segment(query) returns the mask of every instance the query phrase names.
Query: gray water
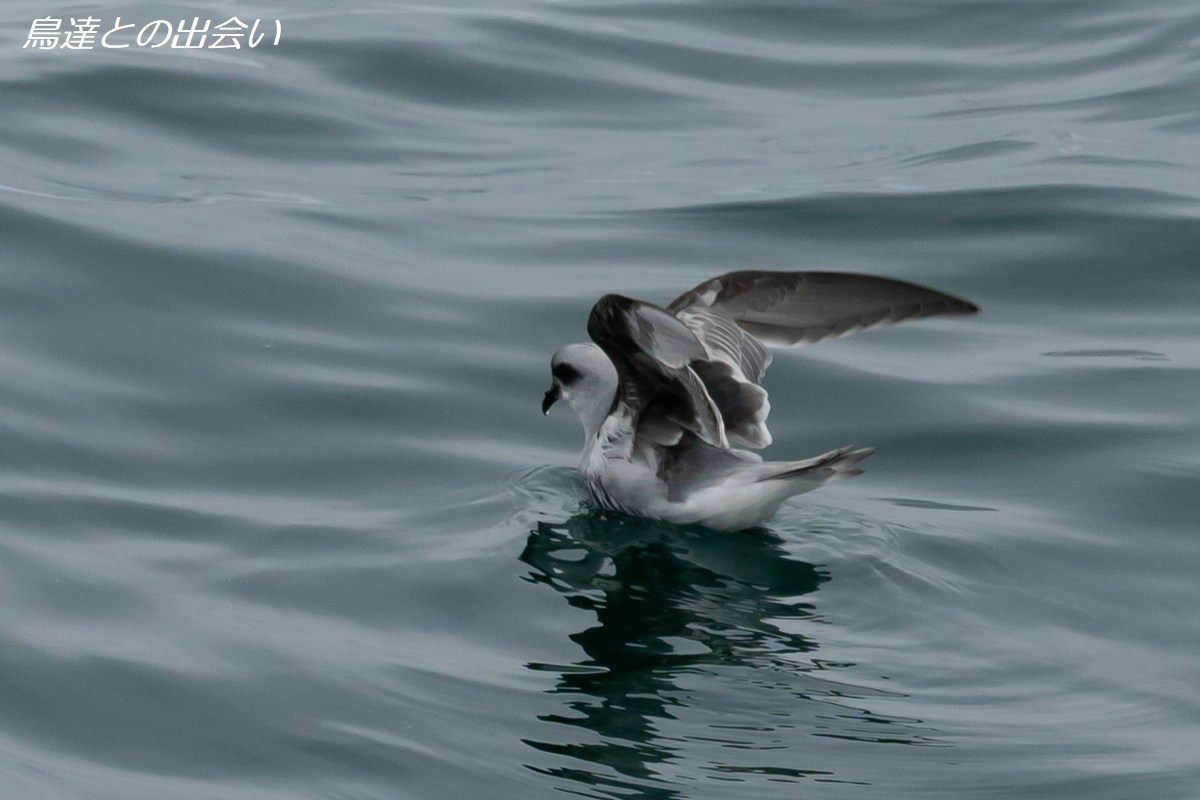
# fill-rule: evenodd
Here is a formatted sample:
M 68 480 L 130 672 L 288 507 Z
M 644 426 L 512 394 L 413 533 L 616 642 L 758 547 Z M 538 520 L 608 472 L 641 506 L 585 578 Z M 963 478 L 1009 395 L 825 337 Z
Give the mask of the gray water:
M 2 4 L 0 31 L 0 797 L 21 798 L 282 800 L 286 798 L 1194 798 L 1200 795 L 1200 415 L 1200 9 L 1190 0 L 1137 2 L 693 0 L 689 2 L 293 3 L 283 7 L 132 2 Z M 766 529 L 730 536 L 589 512 L 573 469 L 580 433 L 569 412 L 539 413 L 553 350 L 583 337 L 589 306 L 607 290 L 662 303 L 701 280 L 737 268 L 854 270 L 924 283 L 980 303 L 980 317 L 921 321 L 778 355 L 770 375 L 774 459 L 801 458 L 849 443 L 878 447 L 863 476 L 787 503 Z M 144 23 L 163 17 L 282 21 L 281 44 L 238 50 L 22 48 L 33 18 L 46 15 Z

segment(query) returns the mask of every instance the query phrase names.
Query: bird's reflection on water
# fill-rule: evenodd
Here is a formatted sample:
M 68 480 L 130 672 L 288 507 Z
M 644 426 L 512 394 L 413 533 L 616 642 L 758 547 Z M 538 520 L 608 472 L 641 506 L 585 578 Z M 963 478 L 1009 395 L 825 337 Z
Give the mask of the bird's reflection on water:
M 823 624 L 808 597 L 830 578 L 823 569 L 788 556 L 781 540 L 764 529 L 733 534 L 663 524 L 604 511 L 588 511 L 560 523 L 541 522 L 530 533 L 520 559 L 531 567 L 526 580 L 555 588 L 572 606 L 595 614 L 595 624 L 570 636 L 586 656 L 572 664 L 529 663 L 529 668 L 558 674 L 553 693 L 564 696 L 563 711 L 539 719 L 561 726 L 554 741 L 526 740 L 536 750 L 568 757 L 570 766 L 530 768 L 582 783 L 604 796 L 625 796 L 633 788 L 643 797 L 677 797 L 672 777 L 683 760 L 693 761 L 696 749 L 720 749 L 718 757 L 704 757 L 702 769 L 715 779 L 740 780 L 755 774 L 773 780 L 797 780 L 819 775 L 831 779 L 830 770 L 797 767 L 803 734 L 864 741 L 933 744 L 916 720 L 891 718 L 854 706 L 853 701 L 887 693 L 847 686 L 830 678 L 836 666 L 813 657 L 818 645 L 813 633 Z M 773 752 L 772 759 L 730 759 L 724 752 Z M 686 714 L 690 723 L 681 735 L 676 721 Z

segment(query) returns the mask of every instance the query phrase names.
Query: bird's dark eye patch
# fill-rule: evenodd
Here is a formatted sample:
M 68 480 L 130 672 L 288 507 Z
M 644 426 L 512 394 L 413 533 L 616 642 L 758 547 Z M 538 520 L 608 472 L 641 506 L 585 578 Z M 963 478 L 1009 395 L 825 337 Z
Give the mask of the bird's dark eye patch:
M 557 363 L 552 368 L 552 375 L 563 384 L 571 384 L 578 380 L 582 375 L 576 368 L 566 363 Z

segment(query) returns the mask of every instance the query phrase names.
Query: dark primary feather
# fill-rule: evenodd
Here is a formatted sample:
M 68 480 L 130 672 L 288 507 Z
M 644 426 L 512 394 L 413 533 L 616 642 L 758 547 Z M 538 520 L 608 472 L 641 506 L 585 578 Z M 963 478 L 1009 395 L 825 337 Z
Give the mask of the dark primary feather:
M 700 379 L 689 365 L 694 361 L 707 359 L 707 353 L 691 331 L 681 321 L 661 308 L 615 294 L 609 294 L 601 298 L 592 309 L 587 326 L 589 335 L 615 365 L 620 385 L 614 402 L 627 408 L 636 431 L 644 418 L 652 429 L 654 438 L 670 438 L 669 423 L 717 447 L 728 447 L 722 418 Z
M 891 279 L 852 273 L 741 271 L 729 273 L 702 283 L 674 300 L 666 310 L 681 316 L 702 310 L 736 322 L 747 333 L 770 344 L 792 344 L 817 341 L 877 325 L 938 315 L 959 315 L 977 313 L 979 308 L 968 301 L 918 285 Z

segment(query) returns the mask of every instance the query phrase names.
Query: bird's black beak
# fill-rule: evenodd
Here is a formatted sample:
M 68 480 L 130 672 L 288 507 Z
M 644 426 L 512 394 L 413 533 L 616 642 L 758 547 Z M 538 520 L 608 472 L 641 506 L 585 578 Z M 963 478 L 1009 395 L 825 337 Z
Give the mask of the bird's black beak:
M 556 381 L 545 393 L 542 404 L 543 415 L 547 415 L 551 407 L 561 396 L 560 387 Z

